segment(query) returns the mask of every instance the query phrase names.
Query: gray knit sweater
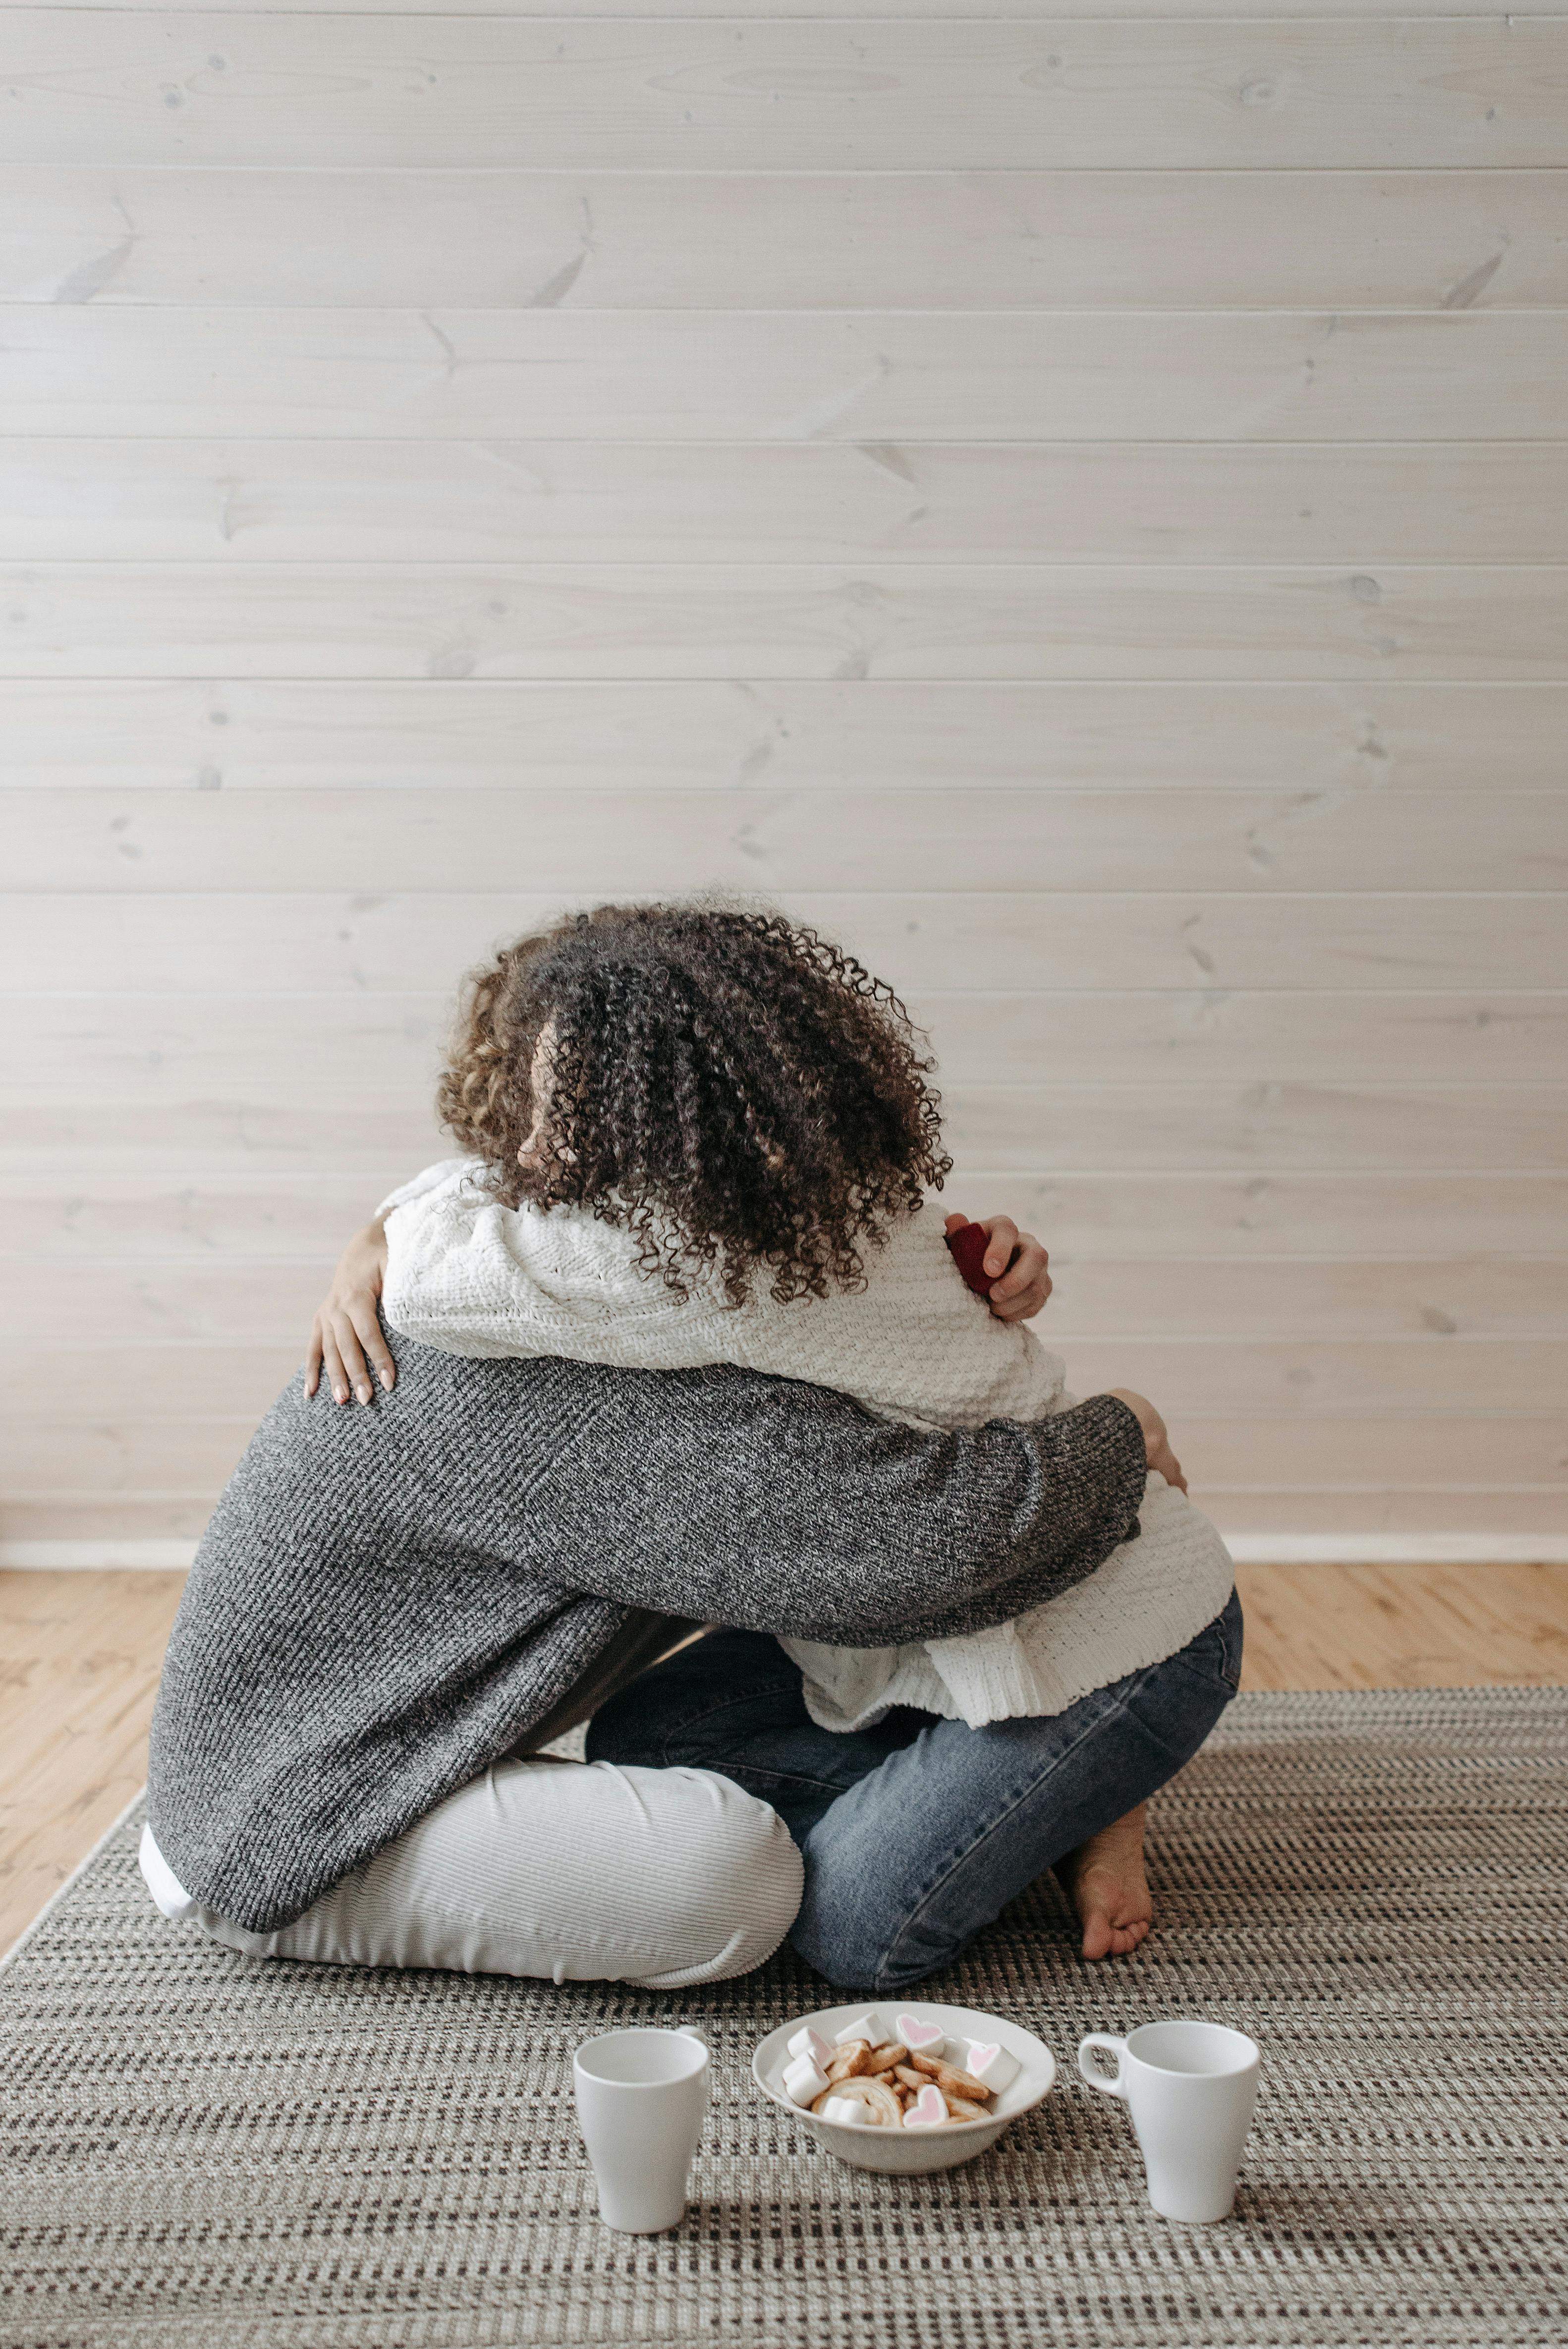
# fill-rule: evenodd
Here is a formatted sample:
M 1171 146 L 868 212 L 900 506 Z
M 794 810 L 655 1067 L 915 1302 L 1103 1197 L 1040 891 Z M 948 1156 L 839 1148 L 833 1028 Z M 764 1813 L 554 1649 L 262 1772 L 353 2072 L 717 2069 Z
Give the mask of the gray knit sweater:
M 636 1607 L 861 1647 L 959 1634 L 1009 1619 L 1088 1575 L 1133 1528 L 1146 1478 L 1143 1437 L 1132 1413 L 1108 1396 L 1043 1422 L 934 1434 L 874 1420 L 835 1392 L 733 1368 L 645 1373 L 551 1360 L 476 1361 L 391 1338 L 398 1382 L 367 1408 L 305 1399 L 297 1378 L 262 1424 L 201 1543 L 170 1640 L 151 1733 L 149 1816 L 160 1850 L 190 1894 L 256 1932 L 282 1927 L 521 1738 L 562 1698 Z

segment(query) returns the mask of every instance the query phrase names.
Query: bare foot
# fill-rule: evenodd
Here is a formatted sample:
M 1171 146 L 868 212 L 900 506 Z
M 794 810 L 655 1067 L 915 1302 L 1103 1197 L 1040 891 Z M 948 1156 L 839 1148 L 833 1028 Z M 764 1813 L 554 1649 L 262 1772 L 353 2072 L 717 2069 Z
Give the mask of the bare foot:
M 1072 1900 L 1082 1926 L 1082 1951 L 1088 1961 L 1129 1953 L 1141 1942 L 1150 1929 L 1153 1907 L 1143 1864 L 1143 1837 L 1146 1806 L 1140 1806 L 1076 1849 L 1057 1865 L 1057 1873 Z

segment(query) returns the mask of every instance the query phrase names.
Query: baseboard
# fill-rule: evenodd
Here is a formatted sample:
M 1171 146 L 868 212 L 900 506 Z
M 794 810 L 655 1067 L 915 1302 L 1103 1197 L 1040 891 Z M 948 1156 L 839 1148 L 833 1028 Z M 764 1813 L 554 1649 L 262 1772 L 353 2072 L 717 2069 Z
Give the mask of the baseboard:
M 1239 1565 L 1334 1564 L 1402 1565 L 1568 1564 L 1568 1534 L 1508 1533 L 1382 1533 L 1225 1534 L 1226 1546 Z
M 1232 1556 L 1241 1565 L 1340 1564 L 1389 1565 L 1500 1564 L 1568 1564 L 1568 1534 L 1497 1533 L 1383 1533 L 1230 1534 L 1225 1537 Z M 191 1540 L 145 1539 L 141 1540 L 0 1540 L 0 1570 L 184 1570 L 190 1567 L 196 1545 Z
M 196 1544 L 192 1539 L 97 1539 L 63 1540 L 0 1540 L 0 1570 L 85 1571 L 124 1569 L 158 1571 L 186 1570 L 193 1559 Z

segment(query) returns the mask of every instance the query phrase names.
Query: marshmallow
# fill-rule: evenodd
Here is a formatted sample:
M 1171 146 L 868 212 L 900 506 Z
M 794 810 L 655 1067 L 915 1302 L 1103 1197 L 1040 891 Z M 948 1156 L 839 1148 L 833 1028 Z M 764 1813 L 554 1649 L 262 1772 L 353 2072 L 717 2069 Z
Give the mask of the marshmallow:
M 872 2048 L 886 2044 L 889 2035 L 884 2030 L 880 2016 L 873 2011 L 869 2011 L 852 2019 L 833 2033 L 835 2042 L 840 2047 L 857 2040 L 864 2040 Z
M 899 2040 L 911 2051 L 934 2059 L 941 2058 L 944 2054 L 948 2044 L 946 2035 L 940 2026 L 910 2013 L 902 2013 L 897 2018 L 896 2030 Z
M 903 2126 L 907 2128 L 930 2127 L 944 2124 L 948 2117 L 946 2103 L 940 2088 L 932 2084 L 924 2087 L 903 2115 Z
M 998 2044 L 971 2039 L 964 2043 L 966 2051 L 963 2057 L 963 2068 L 994 2094 L 1001 2094 L 1017 2076 L 1021 2067 L 1016 2058 Z
M 866 2105 L 862 2100 L 848 2097 L 830 2096 L 821 2105 L 820 2116 L 829 2121 L 843 2125 L 859 2127 L 871 2125 L 871 2117 Z
M 796 2033 L 787 2043 L 788 2054 L 795 2058 L 808 2057 L 824 2072 L 834 2053 L 828 2042 L 808 2025 Z
M 810 2106 L 815 2099 L 825 2092 L 829 2085 L 824 2075 L 809 2054 L 798 2056 L 785 2067 L 782 2075 L 782 2084 L 786 2094 L 799 2106 Z

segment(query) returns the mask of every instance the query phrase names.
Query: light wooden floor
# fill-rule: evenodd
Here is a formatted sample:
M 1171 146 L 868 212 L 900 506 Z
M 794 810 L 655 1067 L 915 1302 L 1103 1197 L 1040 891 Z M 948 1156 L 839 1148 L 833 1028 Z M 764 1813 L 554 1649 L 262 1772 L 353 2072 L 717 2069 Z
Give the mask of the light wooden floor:
M 1267 1690 L 1568 1683 L 1568 1566 L 1478 1566 L 1445 1567 L 1295 1566 L 1239 1568 L 1237 1579 L 1246 1615 L 1243 1688 Z
M 143 1782 L 146 1735 L 162 1651 L 182 1585 L 178 1573 L 0 1573 L 0 1951 L 9 1945 Z M 1239 1578 L 1247 1617 L 1245 1687 L 1258 1689 L 1568 1682 L 1568 1567 L 1368 1568 L 1306 1567 L 1241 1568 Z

